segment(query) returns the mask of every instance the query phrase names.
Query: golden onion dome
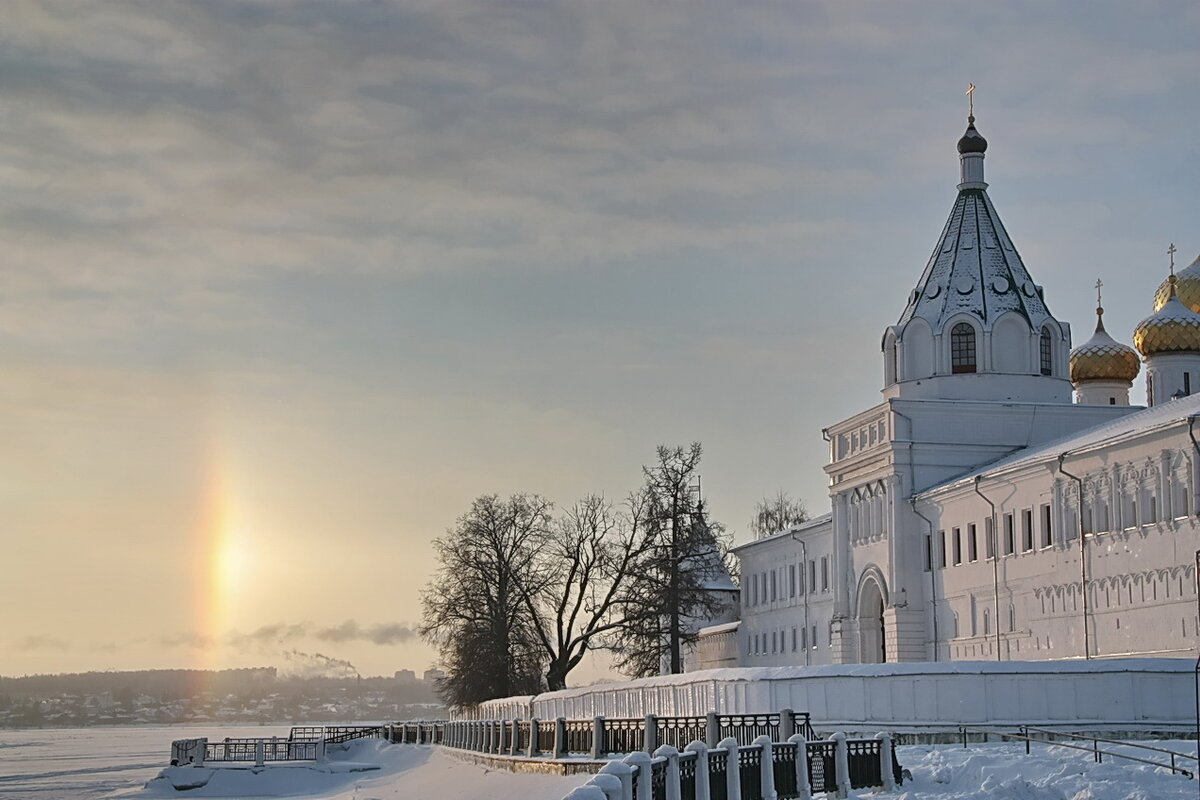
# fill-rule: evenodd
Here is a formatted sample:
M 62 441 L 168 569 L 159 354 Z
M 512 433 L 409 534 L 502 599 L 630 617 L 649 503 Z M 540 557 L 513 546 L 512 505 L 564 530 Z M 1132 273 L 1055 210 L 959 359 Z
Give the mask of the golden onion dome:
M 1149 358 L 1157 354 L 1174 353 L 1200 353 L 1200 315 L 1180 302 L 1175 290 L 1176 276 L 1172 275 L 1168 280 L 1168 298 L 1161 308 L 1136 326 L 1133 337 L 1134 345 L 1144 358 Z
M 1200 314 L 1200 255 L 1190 265 L 1176 274 L 1176 293 L 1183 305 Z M 1170 281 L 1168 277 L 1158 288 L 1155 293 L 1154 306 L 1155 311 L 1159 310 L 1166 304 L 1169 294 L 1169 285 Z
M 1090 381 L 1122 381 L 1131 383 L 1140 371 L 1140 361 L 1134 349 L 1115 341 L 1105 330 L 1102 319 L 1103 309 L 1097 307 L 1097 325 L 1093 337 L 1071 351 L 1069 359 L 1070 380 L 1075 385 Z

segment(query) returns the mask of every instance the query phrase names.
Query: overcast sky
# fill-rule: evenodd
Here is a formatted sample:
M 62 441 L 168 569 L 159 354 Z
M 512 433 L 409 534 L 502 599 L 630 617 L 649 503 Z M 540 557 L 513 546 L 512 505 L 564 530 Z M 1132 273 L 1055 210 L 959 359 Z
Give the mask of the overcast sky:
M 563 505 L 591 491 L 618 498 L 636 485 L 657 444 L 704 443 L 703 484 L 714 514 L 742 541 L 755 499 L 781 489 L 826 510 L 823 427 L 880 401 L 882 331 L 899 317 L 953 202 L 968 83 L 973 81 L 993 200 L 1055 316 L 1073 324 L 1076 345 L 1091 336 L 1094 280 L 1105 280 L 1108 331 L 1125 342 L 1166 272 L 1166 244 L 1176 242 L 1181 266 L 1198 254 L 1200 6 L 1193 2 L 747 2 L 145 2 L 5 2 L 0 30 L 0 512 L 2 521 L 0 674 L 186 666 L 287 665 L 286 650 L 351 660 L 365 675 L 428 667 L 433 654 L 409 636 L 432 563 L 431 544 L 480 493 L 538 492 Z

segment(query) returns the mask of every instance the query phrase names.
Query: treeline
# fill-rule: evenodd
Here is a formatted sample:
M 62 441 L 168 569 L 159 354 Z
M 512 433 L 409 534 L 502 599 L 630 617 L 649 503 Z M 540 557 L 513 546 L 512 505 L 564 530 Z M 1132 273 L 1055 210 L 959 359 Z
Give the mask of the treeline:
M 481 496 L 434 545 L 440 565 L 434 579 L 424 590 L 422 635 L 438 649 L 446 678 L 438 684 L 444 700 L 452 706 L 470 706 L 491 698 L 565 688 L 568 676 L 590 650 L 610 650 L 619 669 L 630 677 L 682 671 L 685 648 L 695 640 L 699 625 L 731 610 L 736 592 L 728 561 L 726 528 L 711 518 L 699 485 L 700 443 L 685 447 L 658 446 L 654 463 L 642 468 L 642 485 L 618 503 L 592 494 L 559 511 L 541 495 Z

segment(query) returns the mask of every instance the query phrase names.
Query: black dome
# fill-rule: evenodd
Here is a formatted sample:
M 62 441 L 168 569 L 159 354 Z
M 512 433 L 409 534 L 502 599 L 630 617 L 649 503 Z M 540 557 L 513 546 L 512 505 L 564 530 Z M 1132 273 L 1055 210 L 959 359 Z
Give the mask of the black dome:
M 957 149 L 960 154 L 973 153 L 984 153 L 987 148 L 987 142 L 985 138 L 979 134 L 974 125 L 974 118 L 971 117 L 966 131 L 961 139 L 957 142 Z

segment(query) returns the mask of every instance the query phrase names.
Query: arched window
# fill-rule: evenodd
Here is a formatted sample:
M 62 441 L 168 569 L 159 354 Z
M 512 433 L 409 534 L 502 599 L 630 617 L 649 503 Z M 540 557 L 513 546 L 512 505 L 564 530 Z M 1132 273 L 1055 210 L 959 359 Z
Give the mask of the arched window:
M 951 362 L 953 374 L 968 373 L 973 373 L 977 372 L 975 329 L 968 323 L 963 322 L 955 325 L 951 331 Z
M 1042 375 L 1047 376 L 1052 375 L 1052 338 L 1049 328 L 1043 328 L 1040 339 L 1040 370 Z

